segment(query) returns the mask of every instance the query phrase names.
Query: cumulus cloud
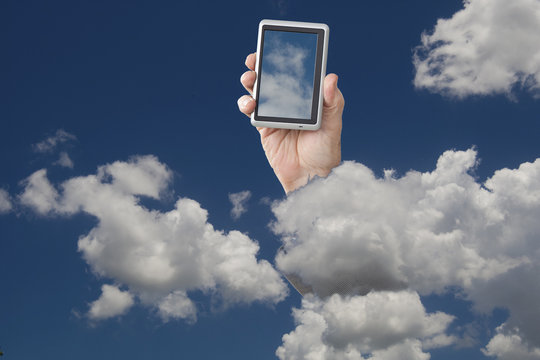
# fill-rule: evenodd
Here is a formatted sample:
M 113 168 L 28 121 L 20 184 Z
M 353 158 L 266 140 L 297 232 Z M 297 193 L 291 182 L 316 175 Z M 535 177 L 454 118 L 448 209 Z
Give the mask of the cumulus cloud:
M 421 45 L 416 48 L 414 58 L 416 72 L 414 83 L 416 87 L 452 96 L 461 97 L 472 95 L 486 95 L 500 93 L 511 95 L 513 87 L 518 86 L 529 91 L 536 97 L 540 97 L 540 0 L 465 0 L 463 9 L 454 14 L 450 19 L 439 19 L 432 33 L 422 33 Z
M 124 314 L 134 303 L 133 296 L 127 291 L 121 291 L 118 287 L 105 284 L 102 287 L 102 294 L 98 299 L 90 304 L 90 308 L 88 314 L 89 318 L 96 320 L 100 320 Z
M 400 178 L 388 169 L 383 178 L 378 178 L 366 166 L 349 161 L 335 169 L 327 178 L 317 179 L 291 194 L 286 200 L 272 204 L 276 219 L 272 226 L 273 231 L 282 237 L 283 247 L 276 258 L 278 268 L 322 298 L 327 298 L 336 293 L 344 295 L 364 295 L 376 291 L 399 291 L 411 289 L 423 295 L 434 293 L 451 293 L 456 290 L 473 304 L 476 311 L 488 313 L 497 307 L 510 309 L 507 326 L 519 329 L 522 339 L 534 348 L 540 346 L 537 324 L 540 323 L 540 284 L 537 279 L 540 275 L 540 160 L 522 164 L 516 169 L 501 169 L 483 183 L 479 183 L 473 173 L 477 163 L 476 150 L 448 151 L 441 155 L 433 172 L 410 171 Z
M 490 341 L 483 351 L 484 354 L 488 356 L 494 356 L 501 360 L 513 360 L 517 359 L 524 360 L 536 360 L 540 359 L 540 347 L 530 347 L 522 338 L 517 328 L 507 330 L 507 326 L 502 325 L 496 329 L 497 333 Z
M 162 299 L 158 304 L 158 310 L 159 314 L 164 321 L 167 321 L 171 319 L 184 319 L 189 322 L 192 323 L 196 321 L 196 316 L 197 312 L 195 304 L 191 301 L 184 291 L 174 291 Z
M 237 193 L 229 193 L 229 199 L 233 206 L 231 210 L 231 217 L 236 220 L 243 214 L 247 211 L 247 207 L 246 202 L 251 198 L 251 193 L 248 189 Z
M 196 201 L 186 198 L 180 198 L 172 210 L 165 212 L 148 209 L 140 204 L 141 197 L 160 199 L 171 183 L 172 172 L 154 156 L 137 156 L 126 162 L 119 161 L 99 167 L 96 174 L 72 178 L 59 185 L 58 190 L 48 181 L 45 170 L 36 171 L 24 183 L 25 189 L 20 196 L 21 202 L 41 214 L 70 215 L 83 212 L 94 216 L 98 221 L 97 225 L 79 238 L 78 248 L 83 257 L 97 275 L 111 279 L 124 286 L 145 305 L 155 308 L 163 319 L 183 318 L 189 321 L 195 321 L 196 308 L 188 298 L 189 291 L 199 290 L 209 294 L 225 306 L 236 303 L 250 303 L 254 301 L 273 303 L 280 301 L 286 296 L 287 289 L 279 275 L 266 260 L 257 260 L 258 244 L 247 236 L 237 231 L 224 232 L 216 229 L 207 221 L 208 214 Z
M 6 213 L 10 212 L 12 208 L 12 204 L 8 192 L 5 190 L 0 188 L 0 214 Z
M 429 354 L 423 352 L 423 348 L 428 349 L 451 345 L 456 339 L 446 334 L 447 328 L 453 320 L 452 316 L 440 312 L 426 313 L 418 294 L 410 291 L 400 291 L 398 292 L 372 292 L 365 296 L 343 297 L 336 294 L 324 300 L 309 295 L 303 299 L 301 308 L 292 311 L 297 326 L 295 330 L 283 336 L 283 344 L 277 349 L 276 354 L 280 359 L 387 359 L 429 359 Z
M 33 145 L 34 151 L 40 153 L 49 153 L 55 150 L 58 145 L 69 141 L 76 140 L 76 136 L 67 132 L 62 129 L 58 129 L 55 134 Z
M 61 152 L 58 159 L 54 164 L 57 165 L 64 167 L 66 167 L 72 169 L 74 166 L 74 164 L 72 160 L 66 152 Z

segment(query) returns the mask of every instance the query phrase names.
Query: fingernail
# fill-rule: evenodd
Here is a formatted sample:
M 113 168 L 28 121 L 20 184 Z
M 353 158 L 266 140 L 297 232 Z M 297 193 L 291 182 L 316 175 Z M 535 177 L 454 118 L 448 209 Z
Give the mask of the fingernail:
M 245 107 L 252 101 L 252 98 L 248 97 L 250 98 L 245 98 L 242 102 L 242 107 L 246 108 Z
M 245 108 L 252 100 L 252 98 L 248 98 L 250 97 L 246 98 L 242 98 L 239 100 L 239 104 L 241 108 Z

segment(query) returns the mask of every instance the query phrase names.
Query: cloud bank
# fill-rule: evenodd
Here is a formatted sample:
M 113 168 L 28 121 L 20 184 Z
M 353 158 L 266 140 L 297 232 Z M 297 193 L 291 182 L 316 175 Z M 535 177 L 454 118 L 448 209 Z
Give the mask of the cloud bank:
M 194 321 L 196 317 L 196 307 L 189 298 L 188 292 L 198 290 L 209 294 L 214 301 L 226 307 L 235 303 L 250 303 L 255 301 L 275 303 L 286 297 L 287 289 L 280 276 L 267 261 L 255 258 L 259 248 L 257 243 L 238 231 L 223 232 L 215 229 L 207 220 L 208 214 L 196 201 L 186 198 L 180 198 L 173 209 L 167 212 L 148 209 L 140 204 L 141 197 L 160 199 L 168 189 L 172 178 L 172 172 L 154 156 L 137 156 L 126 162 L 119 161 L 99 167 L 96 174 L 72 178 L 55 187 L 48 179 L 46 169 L 38 170 L 23 182 L 24 190 L 19 197 L 22 204 L 33 209 L 38 214 L 50 216 L 68 216 L 82 212 L 94 216 L 98 221 L 97 225 L 78 239 L 78 249 L 91 268 L 98 276 L 113 280 L 117 284 L 128 288 L 129 293 L 106 285 L 100 298 L 90 306 L 89 316 L 96 319 L 108 317 L 123 313 L 131 304 L 127 299 L 128 295 L 153 308 L 164 320 L 179 318 Z
M 511 95 L 513 88 L 520 87 L 528 91 L 536 98 L 540 97 L 540 0 L 465 0 L 463 9 L 454 14 L 450 19 L 439 19 L 432 32 L 422 34 L 421 45 L 416 48 L 414 56 L 414 64 L 416 71 L 414 82 L 415 86 L 439 93 L 460 98 L 471 95 L 479 95 L 502 94 Z
M 336 293 L 345 296 L 373 296 L 382 291 L 402 292 L 408 289 L 423 295 L 457 293 L 473 302 L 475 311 L 489 314 L 496 307 L 510 309 L 510 317 L 485 350 L 491 354 L 504 354 L 500 348 L 501 339 L 520 337 L 520 346 L 534 352 L 540 345 L 540 336 L 536 325 L 540 322 L 540 282 L 540 198 L 540 160 L 522 164 L 516 169 L 501 169 L 483 183 L 479 183 L 473 174 L 477 161 L 477 152 L 471 149 L 466 151 L 447 151 L 439 157 L 435 170 L 423 173 L 412 170 L 400 178 L 388 169 L 383 178 L 378 178 L 364 165 L 349 161 L 338 167 L 325 179 L 317 179 L 291 194 L 286 200 L 274 203 L 273 209 L 276 219 L 271 229 L 283 239 L 283 250 L 278 253 L 276 262 L 279 269 L 298 278 L 326 302 Z M 326 333 L 338 332 L 332 324 L 327 324 Z M 347 346 L 356 346 L 353 340 L 346 342 Z M 303 321 L 297 318 L 300 328 Z

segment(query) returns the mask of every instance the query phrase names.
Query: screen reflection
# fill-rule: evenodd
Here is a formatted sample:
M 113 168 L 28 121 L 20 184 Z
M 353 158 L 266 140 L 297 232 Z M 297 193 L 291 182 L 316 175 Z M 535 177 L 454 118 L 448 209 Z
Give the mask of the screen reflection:
M 315 64 L 317 45 L 317 34 L 280 31 L 265 30 L 262 54 L 262 67 L 260 79 L 258 112 L 258 116 L 307 119 L 311 118 Z

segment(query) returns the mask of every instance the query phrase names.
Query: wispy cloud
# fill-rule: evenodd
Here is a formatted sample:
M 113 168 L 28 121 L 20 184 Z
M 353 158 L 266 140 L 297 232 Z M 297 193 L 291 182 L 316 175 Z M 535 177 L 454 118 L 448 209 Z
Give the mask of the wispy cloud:
M 34 151 L 40 153 L 49 153 L 55 150 L 58 145 L 69 141 L 76 140 L 76 136 L 67 132 L 62 129 L 58 129 L 55 134 L 33 145 Z
M 286 297 L 287 289 L 280 276 L 267 261 L 255 258 L 260 246 L 247 236 L 237 231 L 224 232 L 215 229 L 207 220 L 208 214 L 195 200 L 180 198 L 172 210 L 165 212 L 147 209 L 139 204 L 139 197 L 160 198 L 170 185 L 173 173 L 153 156 L 137 156 L 126 162 L 119 161 L 99 167 L 96 174 L 72 178 L 62 183 L 57 187 L 51 184 L 44 169 L 37 171 L 23 182 L 24 190 L 20 196 L 21 203 L 43 215 L 69 216 L 73 214 L 84 212 L 97 218 L 98 223 L 89 233 L 79 238 L 78 248 L 83 257 L 95 273 L 125 287 L 142 304 L 155 308 L 163 319 L 180 318 L 193 322 L 196 317 L 196 307 L 189 298 L 189 292 L 199 290 L 207 293 L 225 306 L 258 301 L 274 303 Z
M 251 193 L 248 189 L 237 193 L 231 193 L 228 195 L 231 203 L 232 203 L 231 216 L 235 220 L 240 218 L 242 214 L 243 214 L 247 211 L 247 207 L 246 203 L 251 197 Z
M 9 194 L 6 190 L 0 188 L 0 214 L 4 214 L 9 212 L 11 211 L 13 206 L 12 205 L 11 200 Z
M 273 6 L 278 12 L 280 16 L 284 16 L 288 13 L 290 4 L 288 0 L 271 0 L 271 2 Z
M 57 165 L 64 167 L 66 167 L 72 169 L 74 166 L 74 164 L 72 160 L 66 152 L 61 152 L 57 161 L 52 164 Z
M 540 347 L 537 325 L 540 321 L 540 284 L 537 280 L 540 274 L 540 158 L 532 163 L 524 163 L 517 169 L 501 169 L 484 183 L 479 183 L 471 173 L 477 164 L 476 150 L 448 151 L 441 155 L 434 171 L 424 173 L 411 171 L 399 179 L 387 170 L 384 178 L 377 178 L 370 169 L 358 163 L 347 162 L 338 167 L 326 179 L 317 179 L 293 193 L 285 200 L 272 205 L 277 220 L 272 224 L 273 231 L 283 238 L 284 248 L 275 259 L 279 269 L 298 278 L 320 297 L 326 299 L 336 293 L 349 296 L 370 294 L 374 291 L 401 291 L 409 289 L 422 295 L 451 293 L 456 288 L 467 299 L 473 302 L 475 311 L 489 313 L 495 308 L 507 308 L 511 313 L 498 337 L 510 336 L 505 329 L 513 329 L 511 337 L 518 333 L 525 346 Z M 337 330 L 328 328 L 329 334 Z
M 486 95 L 500 93 L 511 95 L 513 89 L 516 85 L 528 90 L 536 97 L 540 97 L 540 2 L 536 0 L 465 0 L 463 9 L 454 14 L 450 19 L 439 19 L 433 31 L 422 35 L 422 44 L 415 50 L 414 61 L 416 72 L 414 83 L 416 87 L 452 96 L 461 97 L 472 95 Z

